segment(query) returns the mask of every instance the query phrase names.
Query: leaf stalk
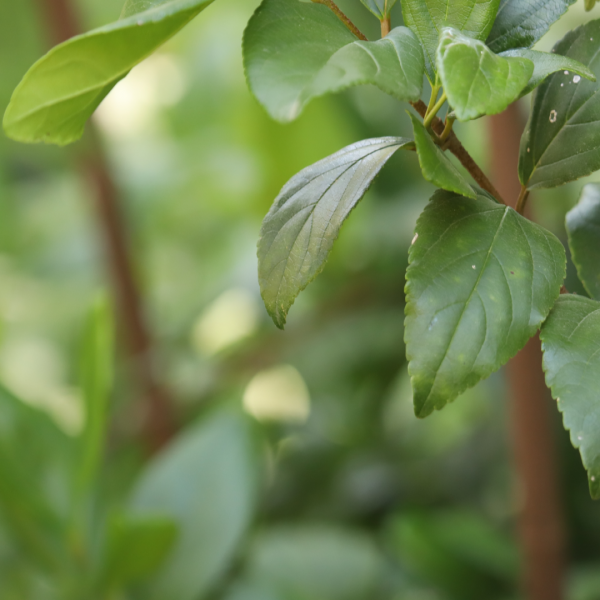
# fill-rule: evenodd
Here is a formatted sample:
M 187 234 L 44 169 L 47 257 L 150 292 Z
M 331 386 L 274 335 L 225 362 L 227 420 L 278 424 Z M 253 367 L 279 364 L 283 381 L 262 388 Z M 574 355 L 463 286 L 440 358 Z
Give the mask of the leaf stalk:
M 523 215 L 529 195 L 529 191 L 525 185 L 523 185 L 516 205 L 516 210 L 519 214 Z

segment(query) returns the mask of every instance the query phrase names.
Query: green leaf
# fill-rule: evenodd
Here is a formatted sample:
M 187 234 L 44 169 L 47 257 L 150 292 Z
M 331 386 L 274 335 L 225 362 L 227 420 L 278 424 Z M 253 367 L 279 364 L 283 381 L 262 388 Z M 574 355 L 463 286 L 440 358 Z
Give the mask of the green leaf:
M 426 180 L 443 189 L 454 192 L 468 197 L 475 198 L 476 194 L 468 182 L 446 156 L 442 150 L 436 145 L 430 135 L 421 122 L 415 115 L 408 113 L 412 120 L 417 151 L 422 173 Z
M 402 8 L 405 22 L 407 26 L 415 32 L 421 41 L 425 52 L 426 69 L 429 79 L 433 84 L 436 74 L 436 55 L 440 34 L 444 28 L 451 27 L 462 32 L 467 36 L 479 40 L 485 40 L 491 30 L 501 0 L 402 0 Z
M 361 0 L 361 3 L 375 16 L 381 21 L 389 17 L 392 8 L 396 4 L 397 0 Z
M 114 515 L 109 523 L 106 556 L 102 577 L 102 582 L 105 587 L 110 590 L 138 581 L 153 574 L 162 564 L 173 547 L 177 536 L 177 527 L 171 518 L 158 515 Z
M 496 53 L 515 48 L 528 48 L 533 46 L 548 30 L 553 23 L 557 21 L 576 0 L 502 0 L 495 22 L 486 43 Z
M 64 145 L 79 139 L 83 133 L 85 123 L 100 103 L 119 80 L 126 76 L 131 69 L 152 53 L 210 4 L 214 0 L 174 0 L 71 39 L 55 47 L 32 66 L 16 89 L 4 116 L 4 129 L 10 138 L 23 142 L 42 142 Z
M 573 263 L 577 269 L 578 275 L 588 293 L 596 300 L 600 300 L 600 184 L 589 184 L 584 187 L 578 204 L 566 216 L 566 226 Z
M 330 251 L 343 223 L 357 203 L 365 194 L 376 176 L 387 161 L 398 149 L 412 146 L 411 139 L 387 137 L 365 140 L 349 146 L 298 173 L 283 188 L 264 220 L 258 245 L 259 279 L 263 299 L 267 310 L 278 327 L 283 328 L 289 309 L 298 295 L 323 269 Z
M 166 562 L 149 581 L 143 597 L 149 600 L 195 600 L 208 592 L 229 567 L 253 515 L 258 488 L 258 458 L 249 423 L 242 415 L 230 412 L 221 412 L 194 426 L 181 435 L 164 451 L 151 462 L 135 487 L 130 504 L 132 514 L 160 513 L 170 516 L 178 526 L 179 536 Z
M 417 101 L 420 97 L 423 81 L 424 57 L 418 40 L 410 30 L 404 27 L 395 28 L 385 39 L 374 42 L 358 41 L 329 9 L 321 5 L 300 3 L 296 0 L 264 0 L 248 24 L 244 37 L 244 62 L 250 88 L 258 100 L 273 118 L 282 122 L 288 122 L 298 117 L 311 99 L 329 93 L 335 93 L 356 85 L 371 84 L 403 101 Z
M 529 121 L 521 142 L 519 173 L 521 183 L 530 189 L 555 187 L 590 174 L 600 168 L 600 83 L 585 80 L 567 70 L 549 77 L 536 91 Z M 597 78 L 600 73 L 600 20 L 595 20 L 571 32 L 555 46 L 553 52 L 578 61 L 590 69 Z
M 600 399 L 597 392 L 600 387 L 600 302 L 573 295 L 562 295 L 557 301 L 542 329 L 541 333 L 546 381 L 563 415 L 564 426 L 570 433 L 572 444 L 580 450 L 584 466 L 588 472 L 591 495 L 595 499 L 600 499 Z
M 575 60 L 553 53 L 542 52 L 525 49 L 507 50 L 499 55 L 503 57 L 519 57 L 527 59 L 533 62 L 534 66 L 534 71 L 529 82 L 519 96 L 523 96 L 531 92 L 543 82 L 547 77 L 556 72 L 567 70 L 581 77 L 584 77 L 592 81 L 596 81 L 596 76 L 584 65 Z
M 521 216 L 512 209 L 481 195 L 475 200 L 438 191 L 418 220 L 416 240 L 410 249 L 406 291 L 407 295 L 405 337 L 417 417 L 424 417 L 455 399 L 461 393 L 499 368 L 520 350 L 545 319 L 559 293 L 565 274 L 565 253 L 561 243 L 549 232 Z
M 465 36 L 456 30 L 448 28 L 442 31 L 437 55 L 439 74 L 450 104 L 459 120 L 466 121 L 485 115 L 497 114 L 505 110 L 518 97 L 529 81 L 534 71 L 534 64 L 526 58 L 505 58 L 492 53 L 484 43 Z
M 590 12 L 594 8 L 597 1 L 598 0 L 585 0 L 585 7 L 586 11 Z

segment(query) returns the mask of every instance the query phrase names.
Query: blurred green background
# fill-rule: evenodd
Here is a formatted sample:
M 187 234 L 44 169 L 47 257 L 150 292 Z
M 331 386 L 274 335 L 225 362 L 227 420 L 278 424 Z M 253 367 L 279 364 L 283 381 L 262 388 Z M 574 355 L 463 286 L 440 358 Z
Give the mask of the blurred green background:
M 101 381 L 111 356 L 107 346 L 110 318 L 97 292 L 108 287 L 101 240 L 88 184 L 73 166 L 79 148 L 25 146 L 0 138 L 0 599 L 338 600 L 516 600 L 519 556 L 513 533 L 519 502 L 512 469 L 503 374 L 499 372 L 426 421 L 414 418 L 403 347 L 404 270 L 416 219 L 434 189 L 422 182 L 414 155 L 398 152 L 345 225 L 324 273 L 297 299 L 283 334 L 272 325 L 261 303 L 256 274 L 256 243 L 261 221 L 282 185 L 297 171 L 357 140 L 384 135 L 410 135 L 410 123 L 402 105 L 374 88 L 360 88 L 314 102 L 296 123 L 284 126 L 271 122 L 245 87 L 240 37 L 259 0 L 220 0 L 115 87 L 95 116 L 120 192 L 148 317 L 156 337 L 158 371 L 177 403 L 183 431 L 164 452 L 149 460 L 138 438 L 138 418 L 122 352 L 116 353 L 115 382 L 105 424 L 100 413 L 98 427 L 104 446 L 91 434 L 86 409 L 95 396 L 80 377 L 82 359 Z M 560 450 L 560 473 L 569 529 L 569 600 L 600 600 L 600 507 L 589 499 L 586 476 L 557 416 L 555 424 Z M 30 65 L 50 46 L 44 23 L 33 0 L 0 0 L 0 107 L 3 113 L 14 87 Z M 564 240 L 563 220 L 584 182 L 539 195 L 533 202 L 537 219 Z M 76 0 L 87 29 L 117 19 L 123 0 Z M 484 166 L 489 163 L 486 119 L 459 126 L 459 135 Z M 579 3 L 539 44 L 547 51 L 567 30 L 591 18 Z M 362 30 L 376 38 L 378 24 L 357 0 L 339 3 Z M 569 289 L 579 289 L 571 273 Z M 394 23 L 402 22 L 398 5 Z

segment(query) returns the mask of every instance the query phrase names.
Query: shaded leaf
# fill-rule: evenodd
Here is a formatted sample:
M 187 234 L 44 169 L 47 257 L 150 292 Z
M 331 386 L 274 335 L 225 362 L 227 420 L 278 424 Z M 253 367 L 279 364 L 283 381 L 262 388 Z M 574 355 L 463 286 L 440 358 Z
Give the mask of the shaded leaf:
M 600 386 L 600 302 L 574 295 L 562 295 L 557 301 L 542 329 L 541 335 L 544 358 L 543 362 L 547 385 L 549 386 L 563 416 L 564 427 L 569 430 L 572 444 L 580 450 L 584 466 L 588 472 L 591 495 L 595 499 L 600 499 L 600 397 L 598 393 Z
M 526 58 L 505 58 L 495 54 L 482 42 L 466 37 L 455 29 L 443 29 L 438 50 L 438 64 L 439 74 L 449 101 L 458 119 L 464 121 L 502 112 L 515 100 L 519 97 L 534 72 L 534 64 Z
M 264 0 L 248 24 L 244 37 L 244 62 L 250 88 L 259 101 L 274 119 L 284 122 L 297 118 L 310 100 L 328 93 L 338 92 L 354 85 L 372 84 L 401 100 L 410 101 L 418 100 L 422 89 L 424 66 L 424 57 L 418 40 L 410 30 L 404 27 L 395 28 L 385 39 L 372 42 L 358 41 L 329 9 L 324 6 L 298 2 L 294 0 Z
M 322 270 L 335 240 L 344 221 L 369 188 L 373 180 L 390 157 L 399 149 L 411 146 L 413 141 L 403 138 L 388 137 L 365 140 L 347 147 L 295 175 L 283 188 L 264 220 L 258 245 L 259 271 L 259 280 L 262 296 L 267 310 L 278 327 L 283 328 L 288 311 L 297 296 Z
M 442 150 L 436 145 L 430 135 L 421 122 L 415 115 L 408 113 L 413 123 L 415 140 L 419 161 L 424 178 L 440 188 L 460 194 L 469 197 L 475 198 L 476 194 L 468 182 L 446 156 Z
M 551 76 L 536 90 L 531 115 L 521 142 L 519 165 L 519 176 L 522 184 L 530 189 L 554 187 L 590 174 L 600 168 L 600 83 L 585 80 L 569 71 L 564 71 Z M 576 60 L 589 68 L 597 78 L 600 73 L 600 20 L 589 23 L 571 32 L 555 46 L 554 52 Z
M 491 30 L 501 0 L 402 0 L 402 8 L 405 22 L 407 26 L 415 32 L 421 41 L 424 49 L 427 74 L 431 82 L 435 82 L 436 68 L 436 55 L 440 34 L 444 28 L 451 27 L 462 32 L 467 36 L 479 40 L 485 40 Z
M 381 21 L 389 17 L 392 8 L 396 4 L 397 0 L 361 0 L 361 3 L 375 16 Z
M 424 417 L 455 399 L 458 395 L 499 368 L 520 350 L 543 322 L 558 295 L 565 273 L 566 258 L 562 244 L 549 232 L 521 216 L 512 209 L 481 195 L 475 200 L 438 191 L 417 222 L 417 239 L 410 249 L 406 291 L 407 295 L 405 337 L 417 417 Z
M 496 53 L 515 48 L 528 48 L 534 45 L 548 30 L 553 23 L 559 19 L 576 0 L 502 0 L 492 29 L 486 43 Z
M 566 215 L 566 224 L 572 260 L 576 267 L 578 275 L 586 290 L 595 300 L 600 300 L 600 184 L 589 184 L 584 187 L 578 204 Z

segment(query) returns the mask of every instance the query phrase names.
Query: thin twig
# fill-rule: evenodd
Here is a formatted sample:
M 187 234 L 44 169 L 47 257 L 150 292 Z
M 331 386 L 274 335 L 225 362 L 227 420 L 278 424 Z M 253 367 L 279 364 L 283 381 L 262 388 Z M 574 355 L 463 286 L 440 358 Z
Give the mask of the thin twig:
M 312 2 L 324 5 L 331 9 L 336 15 L 346 26 L 355 36 L 364 41 L 368 41 L 367 37 L 363 34 L 345 14 L 338 7 L 333 0 L 312 0 Z

